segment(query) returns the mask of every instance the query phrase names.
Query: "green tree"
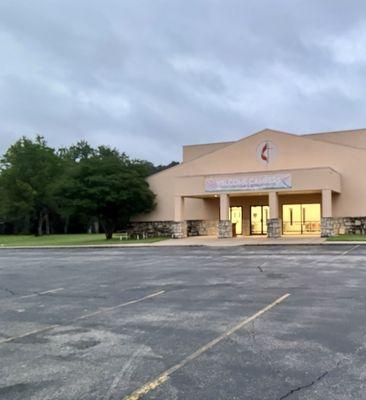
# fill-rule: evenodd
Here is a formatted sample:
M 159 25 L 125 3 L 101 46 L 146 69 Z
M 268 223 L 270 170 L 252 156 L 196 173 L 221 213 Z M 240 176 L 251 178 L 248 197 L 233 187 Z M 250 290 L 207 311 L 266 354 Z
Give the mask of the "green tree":
M 169 168 L 179 165 L 179 162 L 173 161 L 166 165 L 155 165 L 151 162 L 145 160 L 140 162 L 143 163 L 145 165 L 147 173 L 148 176 L 162 171 Z
M 63 164 L 63 171 L 59 179 L 52 184 L 51 189 L 53 196 L 53 207 L 61 218 L 63 222 L 63 233 L 67 234 L 70 222 L 73 217 L 79 220 L 86 222 L 94 218 L 84 213 L 90 210 L 88 207 L 81 207 L 80 192 L 79 194 L 80 185 L 77 179 L 77 170 L 80 160 L 86 160 L 95 155 L 95 150 L 85 141 L 81 141 L 67 148 L 60 148 L 57 153 Z
M 65 200 L 71 204 L 79 214 L 98 218 L 104 230 L 107 239 L 111 239 L 116 228 L 126 226 L 132 217 L 140 213 L 151 211 L 154 206 L 154 196 L 145 179 L 149 171 L 143 162 L 136 160 L 132 160 L 126 155 L 108 147 L 101 146 L 94 150 L 89 147 L 89 151 L 80 153 L 77 149 L 87 149 L 88 145 L 83 142 L 75 146 L 69 154 L 73 154 L 74 165 L 71 171 L 70 177 L 59 186 L 59 190 L 63 193 Z
M 50 233 L 50 223 L 49 218 L 53 203 L 51 185 L 60 176 L 62 169 L 62 164 L 60 159 L 52 148 L 48 147 L 46 142 L 42 136 L 38 136 L 33 140 L 23 137 L 11 146 L 5 153 L 0 162 L 1 173 L 0 180 L 0 213 L 4 220 L 12 222 L 17 226 L 22 226 L 21 230 L 25 231 L 34 230 L 38 235 L 42 235 L 44 231 L 48 234 Z

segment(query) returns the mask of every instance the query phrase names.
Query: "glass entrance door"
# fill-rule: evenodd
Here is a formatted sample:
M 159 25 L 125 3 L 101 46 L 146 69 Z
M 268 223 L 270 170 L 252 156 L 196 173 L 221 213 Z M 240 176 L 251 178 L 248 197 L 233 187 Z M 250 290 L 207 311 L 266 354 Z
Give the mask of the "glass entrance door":
M 250 211 L 250 234 L 253 235 L 263 235 L 267 234 L 267 220 L 269 217 L 269 206 L 265 206 L 259 205 L 261 206 L 251 206 Z
M 242 207 L 240 206 L 238 207 L 230 207 L 230 219 L 233 224 L 235 224 L 235 231 L 237 235 L 241 235 L 242 233 Z
M 282 215 L 283 225 L 283 234 L 320 234 L 320 225 L 321 215 L 320 204 L 291 204 L 287 205 L 283 205 Z

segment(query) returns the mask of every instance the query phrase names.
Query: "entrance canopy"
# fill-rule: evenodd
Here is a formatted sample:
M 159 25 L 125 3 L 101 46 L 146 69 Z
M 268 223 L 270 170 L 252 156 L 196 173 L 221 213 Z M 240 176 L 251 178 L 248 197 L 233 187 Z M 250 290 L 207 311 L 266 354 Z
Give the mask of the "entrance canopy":
M 341 175 L 331 168 L 325 167 L 321 168 L 299 169 L 292 170 L 219 175 L 201 176 L 182 176 L 177 179 L 175 209 L 175 222 L 184 220 L 184 198 L 217 199 L 217 215 L 219 221 L 227 222 L 225 226 L 227 231 L 234 219 L 240 221 L 233 230 L 233 234 L 265 234 L 277 236 L 283 233 L 320 233 L 320 217 L 332 217 L 332 193 L 341 193 Z

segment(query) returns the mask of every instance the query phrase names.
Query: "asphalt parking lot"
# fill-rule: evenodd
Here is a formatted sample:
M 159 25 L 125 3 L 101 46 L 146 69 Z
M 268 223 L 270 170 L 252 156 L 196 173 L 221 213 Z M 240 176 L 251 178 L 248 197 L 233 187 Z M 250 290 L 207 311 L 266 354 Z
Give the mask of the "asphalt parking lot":
M 0 399 L 13 400 L 57 399 L 61 400 L 216 399 L 312 399 L 365 399 L 366 388 L 366 246 L 342 245 L 321 245 L 317 246 L 253 246 L 222 248 L 197 247 L 55 250 L 0 250 Z

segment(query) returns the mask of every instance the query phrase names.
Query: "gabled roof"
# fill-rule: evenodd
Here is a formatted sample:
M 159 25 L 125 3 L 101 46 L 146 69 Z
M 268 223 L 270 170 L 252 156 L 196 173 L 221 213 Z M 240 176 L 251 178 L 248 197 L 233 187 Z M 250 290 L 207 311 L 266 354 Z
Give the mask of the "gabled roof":
M 360 148 L 339 143 L 333 141 L 320 138 L 316 135 L 323 135 L 325 134 L 303 135 L 299 135 L 267 128 L 230 143 L 224 146 L 171 168 L 163 171 L 157 174 L 162 174 L 177 171 L 177 175 L 194 175 L 202 171 L 203 174 L 208 174 L 215 170 L 224 169 L 219 166 L 227 165 L 227 173 L 241 172 L 244 169 L 250 172 L 262 171 L 267 168 L 255 161 L 256 156 L 255 152 L 261 141 L 269 140 L 279 144 L 279 151 L 282 156 L 286 153 L 288 164 L 286 168 L 283 161 L 277 165 L 277 169 L 296 168 L 308 168 L 313 166 L 320 167 L 336 167 L 337 162 L 328 160 L 337 160 L 343 154 L 351 152 L 353 154 L 352 159 L 356 160 L 365 157 L 366 148 Z M 236 159 L 237 171 L 232 170 Z M 303 152 L 310 152 L 312 156 L 310 158 L 308 153 L 304 156 Z M 271 165 L 267 170 L 273 170 Z
M 223 148 L 226 148 L 230 146 L 234 146 L 239 143 L 247 140 L 263 133 L 275 133 L 283 135 L 287 135 L 291 137 L 304 139 L 309 140 L 315 140 L 327 143 L 338 146 L 354 148 L 360 150 L 366 150 L 366 129 L 362 129 L 347 131 L 343 131 L 325 132 L 309 134 L 301 134 L 301 135 L 273 129 L 266 128 L 259 131 L 232 142 L 221 142 L 227 144 L 226 146 L 223 146 L 217 150 L 203 155 L 197 158 L 205 157 L 206 155 L 218 152 Z M 353 146 L 349 144 L 343 143 L 344 139 L 350 141 L 353 134 L 356 134 L 364 139 L 365 143 L 365 146 Z M 333 139 L 334 135 L 338 135 L 343 134 L 344 138 L 339 140 Z
M 346 156 L 353 160 L 365 159 L 365 149 L 359 149 L 325 141 L 315 140 L 308 137 L 270 129 L 265 129 L 245 137 L 225 147 L 204 155 L 181 165 L 179 175 L 186 175 L 232 173 L 236 173 L 244 171 L 251 172 L 256 172 L 265 170 L 270 171 L 285 169 L 289 169 L 319 167 L 329 167 L 337 169 L 343 156 Z M 257 157 L 258 146 L 264 141 L 272 141 L 278 150 L 278 154 L 275 161 L 269 165 L 264 165 L 260 163 Z
M 354 130 L 349 130 L 326 132 L 314 133 L 303 135 L 301 135 L 310 139 L 328 142 L 338 144 L 344 146 L 351 147 L 359 149 L 366 149 L 366 129 L 358 129 Z

